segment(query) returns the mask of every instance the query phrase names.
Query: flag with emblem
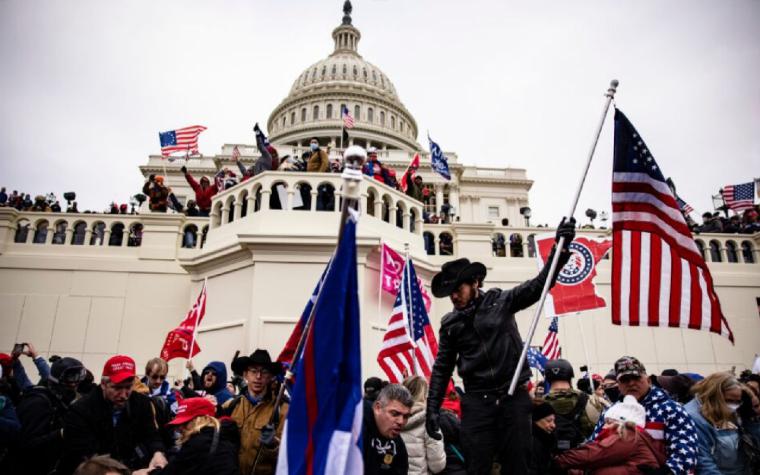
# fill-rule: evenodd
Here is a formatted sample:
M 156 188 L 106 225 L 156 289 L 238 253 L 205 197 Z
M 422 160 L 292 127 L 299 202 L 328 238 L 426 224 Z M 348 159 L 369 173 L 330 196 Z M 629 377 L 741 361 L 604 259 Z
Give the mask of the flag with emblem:
M 406 263 L 394 306 L 377 360 L 380 365 L 392 383 L 401 383 L 405 377 L 412 375 L 419 375 L 429 379 L 438 349 L 437 341 L 426 311 L 423 298 L 418 285 L 410 284 L 418 281 L 411 259 L 407 259 Z
M 549 360 L 558 359 L 561 355 L 561 349 L 558 336 L 558 317 L 553 316 L 547 334 L 542 347 L 542 354 Z
M 613 324 L 627 326 L 652 326 L 699 329 L 723 335 L 733 342 L 733 335 L 722 312 L 709 270 L 695 242 L 662 172 L 644 141 L 623 113 L 616 108 L 612 189 L 613 233 L 611 288 L 611 311 Z
M 431 156 L 431 165 L 433 170 L 447 180 L 451 180 L 451 177 L 447 159 L 444 155 L 439 145 L 431 139 L 428 134 L 428 138 Z
M 598 240 L 581 237 L 576 237 L 569 245 L 571 256 L 567 263 L 560 271 L 556 283 L 547 296 L 545 303 L 546 314 L 554 316 L 580 312 L 605 307 L 606 303 L 603 297 L 598 294 L 594 281 L 596 274 L 596 266 L 608 252 L 612 245 L 612 241 L 608 239 Z M 549 264 L 548 260 L 555 242 L 555 236 L 550 234 L 535 237 L 535 244 L 537 248 L 536 256 L 540 269 Z
M 166 361 L 176 358 L 191 358 L 201 351 L 195 337 L 195 331 L 205 315 L 206 305 L 206 287 L 205 282 L 195 303 L 179 326 L 169 332 L 166 339 L 163 347 L 160 353 L 160 357 Z
M 158 133 L 159 134 L 162 156 L 168 156 L 176 152 L 180 152 L 188 154 L 193 153 L 198 153 L 198 138 L 201 132 L 205 131 L 206 127 L 198 125 Z
M 731 209 L 738 213 L 753 208 L 754 204 L 755 183 L 752 182 L 742 184 L 726 186 L 720 191 L 726 205 Z

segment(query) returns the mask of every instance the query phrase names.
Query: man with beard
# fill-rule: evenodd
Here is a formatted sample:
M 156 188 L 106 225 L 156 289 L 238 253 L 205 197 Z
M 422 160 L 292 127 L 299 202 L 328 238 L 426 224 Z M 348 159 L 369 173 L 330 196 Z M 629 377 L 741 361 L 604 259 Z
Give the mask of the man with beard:
M 73 358 L 64 357 L 54 362 L 51 368 L 49 377 L 25 392 L 17 408 L 17 412 L 22 428 L 16 447 L 10 453 L 8 473 L 21 473 L 46 475 L 52 471 L 61 455 L 63 419 L 75 397 L 78 384 L 85 378 L 86 371 L 81 362 Z

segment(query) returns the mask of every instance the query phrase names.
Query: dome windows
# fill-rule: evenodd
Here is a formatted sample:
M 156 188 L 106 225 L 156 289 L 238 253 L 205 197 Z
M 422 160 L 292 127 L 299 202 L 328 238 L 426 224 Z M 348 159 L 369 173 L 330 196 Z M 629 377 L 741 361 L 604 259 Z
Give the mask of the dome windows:
M 307 111 L 305 107 L 301 109 L 301 122 L 305 122 L 306 120 L 306 115 Z
M 344 77 L 347 75 L 347 65 L 345 64 L 343 64 L 342 73 Z
M 337 65 L 333 64 L 332 69 L 332 77 L 334 78 L 336 76 L 337 72 Z
M 354 117 L 356 121 L 360 120 L 361 112 L 361 107 L 360 105 L 356 105 L 354 109 Z
M 294 125 L 295 123 L 295 111 L 293 111 L 291 112 L 290 121 L 291 125 Z
M 332 119 L 333 111 L 333 105 L 331 104 L 327 104 L 326 109 L 326 119 Z
M 316 120 L 315 121 L 319 119 L 319 105 L 314 105 L 313 109 L 313 113 L 312 120 Z
M 380 124 L 381 126 L 385 126 L 385 113 L 384 111 L 380 111 L 379 118 L 380 116 Z
M 391 115 L 391 128 L 395 130 L 396 128 L 396 120 L 395 116 Z
M 354 65 L 353 68 L 353 75 L 355 79 L 358 75 L 358 69 L 356 65 Z
M 368 73 L 366 68 L 363 68 L 363 77 L 365 81 L 368 79 Z
M 372 107 L 369 107 L 367 110 L 367 120 L 370 124 L 371 123 L 374 121 L 374 111 Z
M 327 73 L 327 69 L 326 66 L 323 66 L 321 72 L 321 78 L 323 79 L 325 78 Z

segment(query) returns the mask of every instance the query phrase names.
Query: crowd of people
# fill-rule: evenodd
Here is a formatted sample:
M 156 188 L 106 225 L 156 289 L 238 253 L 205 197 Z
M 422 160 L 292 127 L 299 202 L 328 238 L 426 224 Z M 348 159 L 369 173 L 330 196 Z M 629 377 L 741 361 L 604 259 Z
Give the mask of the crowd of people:
M 722 216 L 720 212 L 716 212 L 712 213 L 708 212 L 703 213 L 702 218 L 703 223 L 700 226 L 687 216 L 687 223 L 694 234 L 702 233 L 753 234 L 760 231 L 760 205 L 755 205 L 754 207 L 746 210 L 739 214 L 734 214 L 729 217 Z
M 31 344 L 18 345 L 11 354 L 0 354 L 0 473 L 19 474 L 273 474 L 288 408 L 287 397 L 278 408 L 274 403 L 285 369 L 263 349 L 232 360 L 230 374 L 225 363 L 213 360 L 198 373 L 189 359 L 187 380 L 169 383 L 167 362 L 159 358 L 149 359 L 141 375 L 133 358 L 123 355 L 112 356 L 104 365 L 99 383 L 80 361 L 69 357 L 42 358 Z M 510 450 L 526 451 L 526 472 L 514 467 L 514 473 L 547 474 L 647 474 L 756 474 L 760 468 L 760 375 L 745 370 L 739 377 L 729 372 L 717 372 L 706 376 L 669 370 L 651 376 L 637 357 L 621 357 L 607 375 L 582 373 L 575 383 L 574 365 L 564 359 L 551 360 L 545 365 L 543 379 L 527 383 L 525 401 L 532 416 L 526 428 L 513 420 L 515 435 Z M 422 376 L 409 376 L 399 385 L 372 376 L 364 383 L 364 416 L 362 446 L 366 474 L 435 474 L 498 473 L 500 457 L 469 460 L 483 454 L 477 446 L 498 444 L 500 435 L 463 427 L 463 416 L 494 416 L 501 401 L 478 405 L 487 395 L 474 390 L 468 393 L 449 379 L 442 399 L 432 402 L 428 381 Z M 29 357 L 38 370 L 40 381 L 33 385 L 21 362 L 21 357 Z

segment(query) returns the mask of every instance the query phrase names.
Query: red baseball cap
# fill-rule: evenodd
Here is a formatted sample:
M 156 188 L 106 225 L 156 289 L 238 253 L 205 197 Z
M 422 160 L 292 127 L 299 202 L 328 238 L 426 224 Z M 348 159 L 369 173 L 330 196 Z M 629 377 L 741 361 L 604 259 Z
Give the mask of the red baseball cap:
M 214 417 L 216 412 L 216 408 L 212 402 L 205 398 L 200 397 L 184 398 L 178 405 L 178 406 L 175 418 L 166 425 L 178 425 L 183 424 L 199 416 L 207 416 Z
M 105 364 L 102 375 L 109 377 L 113 383 L 118 384 L 129 378 L 132 378 L 136 376 L 136 367 L 133 359 L 124 355 L 117 355 L 110 358 Z

